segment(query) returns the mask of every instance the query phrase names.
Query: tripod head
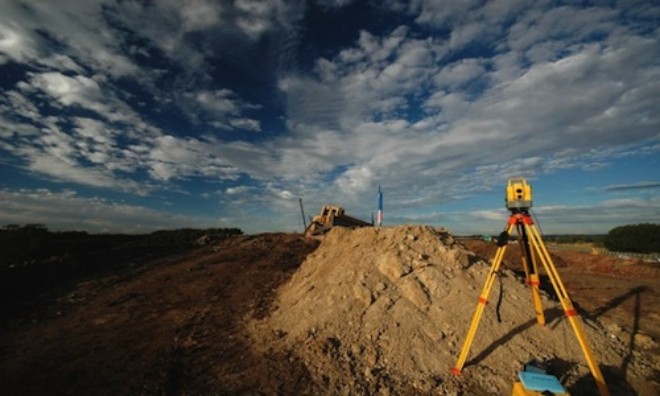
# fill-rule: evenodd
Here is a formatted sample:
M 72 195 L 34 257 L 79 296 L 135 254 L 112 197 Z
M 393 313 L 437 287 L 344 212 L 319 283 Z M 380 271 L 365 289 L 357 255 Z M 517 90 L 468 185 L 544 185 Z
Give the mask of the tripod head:
M 510 178 L 508 181 L 505 193 L 505 199 L 506 207 L 513 213 L 527 213 L 532 204 L 532 192 L 531 187 L 524 178 L 520 177 L 515 178 Z

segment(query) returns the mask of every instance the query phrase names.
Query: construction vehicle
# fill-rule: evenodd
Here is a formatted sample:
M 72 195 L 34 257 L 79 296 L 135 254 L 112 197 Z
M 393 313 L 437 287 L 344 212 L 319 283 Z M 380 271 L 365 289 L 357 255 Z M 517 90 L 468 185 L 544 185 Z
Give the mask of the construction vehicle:
M 305 236 L 308 237 L 324 234 L 329 231 L 332 227 L 339 226 L 350 228 L 372 226 L 374 224 L 346 215 L 343 207 L 335 205 L 323 205 L 320 214 L 314 216 L 305 231 Z

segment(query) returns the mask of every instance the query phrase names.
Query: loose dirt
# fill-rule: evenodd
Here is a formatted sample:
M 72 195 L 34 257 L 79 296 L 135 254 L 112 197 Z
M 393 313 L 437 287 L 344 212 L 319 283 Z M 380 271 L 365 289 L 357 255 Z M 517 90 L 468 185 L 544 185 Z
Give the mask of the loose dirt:
M 506 265 L 494 287 L 462 374 L 454 377 L 448 370 L 454 365 L 487 274 L 493 243 L 457 241 L 446 230 L 416 226 L 352 229 L 335 228 L 319 242 L 290 234 L 268 234 L 234 237 L 181 256 L 155 262 L 126 273 L 89 280 L 57 295 L 40 296 L 40 309 L 14 316 L 0 325 L 0 394 L 265 394 L 424 394 L 463 395 L 508 394 L 522 364 L 532 359 L 544 362 L 575 395 L 598 394 L 574 335 L 550 292 L 542 294 L 548 326 L 536 326 L 529 290 L 516 272 L 516 254 L 506 258 Z M 591 255 L 555 252 L 560 274 L 582 315 L 585 332 L 613 395 L 657 395 L 660 366 L 656 329 L 660 311 L 658 267 L 636 263 L 600 261 Z
M 277 309 L 266 319 L 252 323 L 254 343 L 264 351 L 287 350 L 306 366 L 314 383 L 314 392 L 373 394 L 508 394 L 518 372 L 525 362 L 534 359 L 548 363 L 566 386 L 576 394 L 598 394 L 575 337 L 558 304 L 546 294 L 542 295 L 548 326 L 537 326 L 529 290 L 514 272 L 506 269 L 502 271 L 471 349 L 470 358 L 461 376 L 455 377 L 449 372 L 458 355 L 489 268 L 485 261 L 455 241 L 450 233 L 429 227 L 395 227 L 393 228 L 333 229 L 287 284 L 280 289 Z M 641 354 L 630 350 L 621 329 L 592 317 L 585 319 L 584 329 L 588 340 L 609 381 L 612 394 L 656 394 L 658 384 L 647 386 L 646 380 L 657 374 L 657 365 Z M 501 323 L 493 310 L 497 304 Z

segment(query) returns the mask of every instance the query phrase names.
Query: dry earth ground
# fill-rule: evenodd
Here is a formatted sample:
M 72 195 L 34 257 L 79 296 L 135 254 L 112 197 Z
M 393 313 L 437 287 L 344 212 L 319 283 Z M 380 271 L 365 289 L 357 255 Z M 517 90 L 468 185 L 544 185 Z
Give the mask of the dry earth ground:
M 385 393 L 508 394 L 516 372 L 511 368 L 531 357 L 545 358 L 566 379 L 575 395 L 593 393 L 593 384 L 571 333 L 567 331 L 550 298 L 544 300 L 551 326 L 541 329 L 530 324 L 529 293 L 511 271 L 504 278 L 503 323 L 496 322 L 494 312 L 487 311 L 463 374 L 455 378 L 449 375 L 480 289 L 494 246 L 480 241 L 466 242 L 473 255 L 447 233 L 423 227 L 333 231 L 317 250 L 317 242 L 289 234 L 269 234 L 235 237 L 182 256 L 154 263 L 122 274 L 89 280 L 62 294 L 40 296 L 41 308 L 16 315 L 0 325 L 0 394 L 252 394 Z M 657 266 L 568 252 L 556 252 L 555 260 L 572 298 L 580 307 L 606 378 L 614 394 L 658 395 L 659 350 L 657 345 L 660 304 Z M 542 341 L 559 337 L 564 345 L 549 349 Z M 516 254 L 506 260 L 515 269 Z

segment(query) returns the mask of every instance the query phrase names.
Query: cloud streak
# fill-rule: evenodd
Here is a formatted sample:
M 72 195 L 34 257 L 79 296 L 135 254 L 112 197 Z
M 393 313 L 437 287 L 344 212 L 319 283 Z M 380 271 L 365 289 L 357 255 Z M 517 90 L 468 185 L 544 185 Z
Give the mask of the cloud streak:
M 649 189 L 660 188 L 660 182 L 641 182 L 639 183 L 629 184 L 615 185 L 607 186 L 604 191 L 613 191 L 632 190 Z

